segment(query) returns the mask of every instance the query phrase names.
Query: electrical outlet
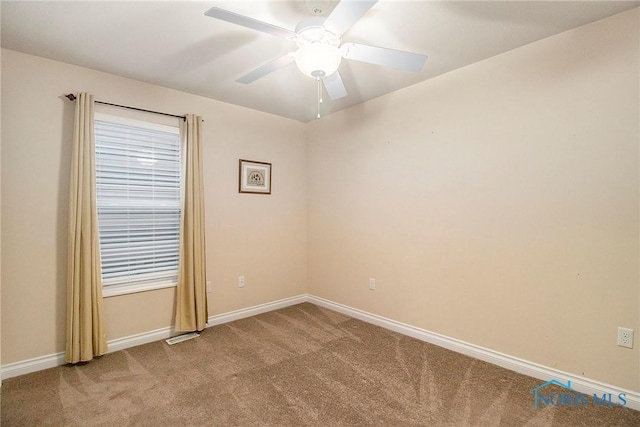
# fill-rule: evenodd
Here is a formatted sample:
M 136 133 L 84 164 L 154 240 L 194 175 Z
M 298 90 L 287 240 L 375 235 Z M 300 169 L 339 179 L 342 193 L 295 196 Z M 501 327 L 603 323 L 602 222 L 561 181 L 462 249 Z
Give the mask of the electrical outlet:
M 375 278 L 370 278 L 369 281 L 369 289 L 371 290 L 375 290 L 376 288 L 376 282 Z
M 243 276 L 239 276 L 238 281 L 238 287 L 241 288 L 245 286 L 245 277 Z
M 618 327 L 617 340 L 617 345 L 622 347 L 633 348 L 633 329 L 624 328 L 622 327 Z
M 207 293 L 211 293 L 212 291 L 212 282 L 210 281 L 206 281 L 206 291 Z

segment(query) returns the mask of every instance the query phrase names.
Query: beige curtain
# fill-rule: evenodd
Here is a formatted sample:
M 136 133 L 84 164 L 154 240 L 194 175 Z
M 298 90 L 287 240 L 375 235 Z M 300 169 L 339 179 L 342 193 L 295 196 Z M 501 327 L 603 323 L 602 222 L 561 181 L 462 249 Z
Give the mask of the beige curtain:
M 94 104 L 93 95 L 80 93 L 76 100 L 73 139 L 70 190 L 68 267 L 67 290 L 67 321 L 66 362 L 73 363 L 90 360 L 107 352 L 107 345 L 102 312 L 102 294 L 101 269 L 98 234 L 94 140 Z
M 206 288 L 204 202 L 201 134 L 202 130 L 202 121 L 201 117 L 189 114 L 180 124 L 181 147 L 183 174 L 183 199 L 181 221 L 180 256 L 176 303 L 176 331 L 182 332 L 191 331 L 199 331 L 205 328 L 208 315 Z

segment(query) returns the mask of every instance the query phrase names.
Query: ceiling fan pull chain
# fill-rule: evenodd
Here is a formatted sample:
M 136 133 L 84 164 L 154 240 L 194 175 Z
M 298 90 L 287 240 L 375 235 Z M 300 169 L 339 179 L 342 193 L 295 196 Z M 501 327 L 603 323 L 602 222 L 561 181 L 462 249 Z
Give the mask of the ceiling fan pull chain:
M 317 118 L 320 118 L 320 104 L 322 103 L 321 92 L 321 86 L 320 77 L 318 77 L 316 78 L 317 82 L 317 100 L 318 98 L 317 105 Z

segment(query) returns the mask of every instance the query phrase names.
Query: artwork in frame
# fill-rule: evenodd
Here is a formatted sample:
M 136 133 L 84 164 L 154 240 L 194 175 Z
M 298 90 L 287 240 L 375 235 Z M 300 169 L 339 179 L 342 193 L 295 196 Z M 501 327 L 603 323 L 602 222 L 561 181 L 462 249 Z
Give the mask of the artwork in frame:
M 240 159 L 239 162 L 239 193 L 271 194 L 271 163 L 262 162 Z

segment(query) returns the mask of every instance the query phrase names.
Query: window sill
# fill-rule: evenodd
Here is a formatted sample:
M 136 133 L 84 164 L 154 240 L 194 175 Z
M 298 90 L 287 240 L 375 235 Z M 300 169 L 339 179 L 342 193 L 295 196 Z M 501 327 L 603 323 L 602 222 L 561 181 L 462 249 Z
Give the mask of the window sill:
M 176 283 L 150 283 L 152 284 L 134 285 L 123 285 L 103 286 L 102 290 L 102 294 L 103 298 L 143 292 L 167 288 L 176 287 Z

